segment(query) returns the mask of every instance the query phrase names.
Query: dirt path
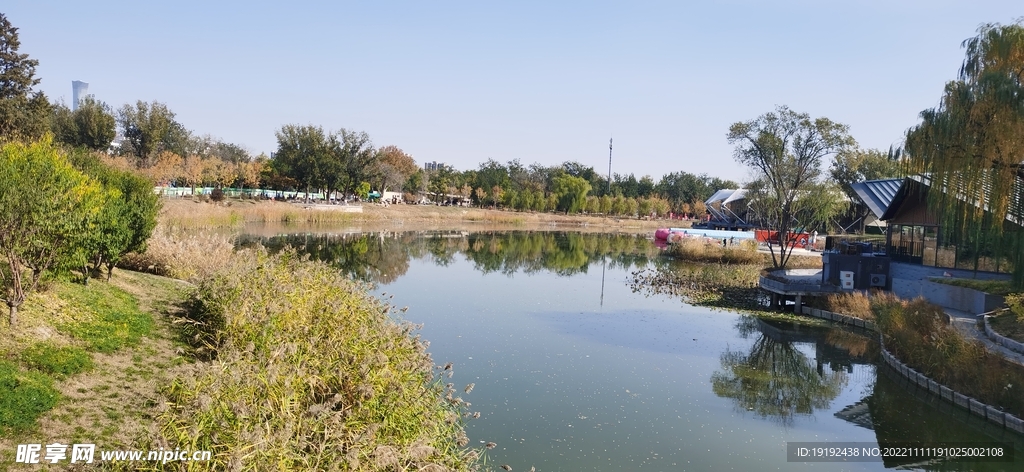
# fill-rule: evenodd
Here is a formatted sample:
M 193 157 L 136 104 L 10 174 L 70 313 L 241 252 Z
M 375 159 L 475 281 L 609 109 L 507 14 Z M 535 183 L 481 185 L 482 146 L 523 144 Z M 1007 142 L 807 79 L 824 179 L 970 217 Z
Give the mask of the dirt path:
M 134 296 L 141 311 L 150 314 L 154 321 L 153 331 L 136 345 L 123 348 L 111 354 L 93 352 L 94 369 L 55 383 L 62 397 L 57 406 L 42 416 L 35 431 L 20 434 L 16 437 L 0 439 L 0 450 L 5 458 L 16 451 L 17 444 L 96 444 L 96 451 L 118 449 L 142 449 L 151 444 L 157 429 L 156 419 L 164 404 L 160 392 L 189 362 L 171 324 L 172 317 L 181 310 L 190 289 L 188 284 L 172 279 L 117 269 L 110 283 Z M 37 465 L 11 466 L 10 470 L 71 470 L 68 460 L 53 466 Z M 0 470 L 5 469 L 5 461 L 0 461 Z M 89 283 L 106 283 L 98 280 Z

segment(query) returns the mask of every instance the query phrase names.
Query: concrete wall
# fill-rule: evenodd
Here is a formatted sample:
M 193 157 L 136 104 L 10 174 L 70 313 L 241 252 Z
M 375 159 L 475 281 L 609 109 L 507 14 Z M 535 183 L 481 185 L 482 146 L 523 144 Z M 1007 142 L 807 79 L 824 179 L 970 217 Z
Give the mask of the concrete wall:
M 1003 297 L 989 294 L 976 290 L 928 281 L 920 281 L 920 294 L 933 303 L 947 308 L 972 314 L 980 314 L 989 312 L 1002 307 L 1004 303 Z

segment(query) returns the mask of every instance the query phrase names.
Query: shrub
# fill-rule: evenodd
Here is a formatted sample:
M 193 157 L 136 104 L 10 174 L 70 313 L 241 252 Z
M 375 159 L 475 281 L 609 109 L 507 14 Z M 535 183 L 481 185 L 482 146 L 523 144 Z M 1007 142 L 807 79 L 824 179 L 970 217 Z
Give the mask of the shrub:
M 196 350 L 214 361 L 197 365 L 196 371 L 175 381 L 168 392 L 172 404 L 162 417 L 164 434 L 180 449 L 213 450 L 213 469 L 250 468 L 273 463 L 277 469 L 309 470 L 331 465 L 340 469 L 359 470 L 365 468 L 386 470 L 467 469 L 476 455 L 461 448 L 467 444 L 461 421 L 463 401 L 435 375 L 431 359 L 409 325 L 393 322 L 391 307 L 370 296 L 365 288 L 325 264 L 301 259 L 291 250 L 271 257 L 263 248 L 239 253 L 215 275 L 200 282 L 193 309 L 186 321 Z
M 37 343 L 25 349 L 21 354 L 21 359 L 24 364 L 30 367 L 60 378 L 66 377 L 90 370 L 94 365 L 91 357 L 84 349 L 69 346 L 61 347 L 48 343 Z
M 946 385 L 954 390 L 1019 416 L 1024 416 L 1024 397 L 1017 392 L 1024 383 L 1024 370 L 1019 365 L 1011 364 L 1000 356 L 989 353 L 980 342 L 965 339 L 959 332 L 944 322 L 942 309 L 923 300 L 904 301 L 889 293 L 874 296 L 871 303 L 879 329 L 884 335 L 886 347 L 903 362 L 938 382 Z
M 224 200 L 225 196 L 223 190 L 218 187 L 212 190 L 209 196 L 209 199 L 214 202 L 220 202 Z
M 1024 323 L 1024 293 L 1016 293 L 1014 294 L 1010 294 L 1005 297 L 1005 302 L 1020 323 Z

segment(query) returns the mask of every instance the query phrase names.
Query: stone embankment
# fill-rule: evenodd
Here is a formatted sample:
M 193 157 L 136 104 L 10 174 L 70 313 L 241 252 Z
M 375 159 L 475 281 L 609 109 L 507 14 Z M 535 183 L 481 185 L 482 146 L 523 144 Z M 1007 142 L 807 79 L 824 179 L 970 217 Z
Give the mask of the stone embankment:
M 954 391 L 950 388 L 931 379 L 903 363 L 885 348 L 880 333 L 881 351 L 884 362 L 896 372 L 920 388 L 968 411 L 973 415 L 1020 434 L 1024 434 L 1024 420 L 967 396 Z M 877 332 L 877 326 L 872 322 L 828 311 L 803 306 L 800 310 L 803 314 Z

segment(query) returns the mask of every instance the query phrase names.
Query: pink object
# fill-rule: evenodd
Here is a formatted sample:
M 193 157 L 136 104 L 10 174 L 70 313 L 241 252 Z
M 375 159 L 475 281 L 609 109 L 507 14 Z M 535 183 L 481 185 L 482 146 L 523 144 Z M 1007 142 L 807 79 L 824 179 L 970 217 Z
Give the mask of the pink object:
M 670 234 L 670 230 L 667 228 L 660 228 L 655 231 L 655 239 L 658 240 L 666 240 Z

